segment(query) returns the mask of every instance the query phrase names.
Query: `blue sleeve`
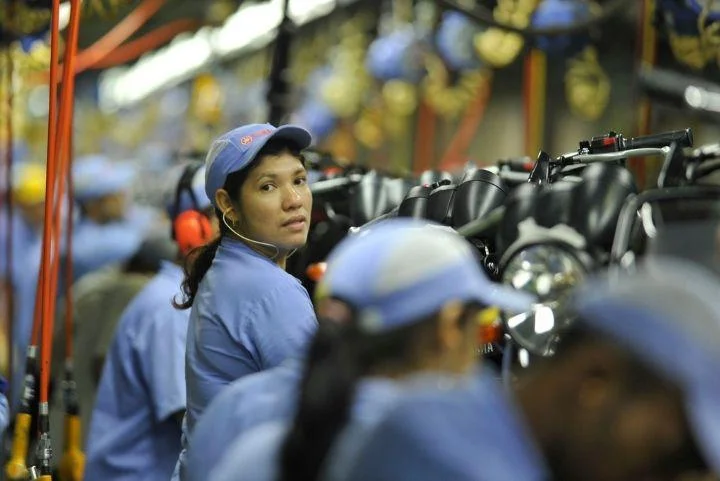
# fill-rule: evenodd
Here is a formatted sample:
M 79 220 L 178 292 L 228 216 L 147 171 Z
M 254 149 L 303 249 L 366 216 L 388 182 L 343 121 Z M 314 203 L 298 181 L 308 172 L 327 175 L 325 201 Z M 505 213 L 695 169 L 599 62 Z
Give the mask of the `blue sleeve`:
M 10 413 L 8 401 L 4 394 L 0 394 L 0 434 L 4 433 L 8 426 L 10 421 Z
M 314 334 L 317 328 L 317 321 L 313 306 L 307 293 L 302 286 L 287 285 L 273 291 L 257 303 L 254 307 L 252 317 L 241 326 L 247 328 L 246 335 L 253 344 L 261 371 L 277 366 L 287 359 L 301 357 L 308 342 Z
M 187 311 L 176 311 L 169 305 L 166 309 L 159 309 L 148 322 L 148 329 L 145 333 L 141 356 L 146 384 L 149 388 L 154 415 L 157 422 L 165 421 L 174 414 L 184 410 L 186 406 L 185 353 L 187 329 Z

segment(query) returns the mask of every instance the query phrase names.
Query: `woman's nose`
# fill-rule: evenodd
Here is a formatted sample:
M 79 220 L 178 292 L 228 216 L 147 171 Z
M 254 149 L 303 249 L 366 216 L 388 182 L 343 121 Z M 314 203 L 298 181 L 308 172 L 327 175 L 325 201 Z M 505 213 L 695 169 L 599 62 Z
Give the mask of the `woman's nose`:
M 287 188 L 283 203 L 284 205 L 284 209 L 291 209 L 298 208 L 302 206 L 302 197 L 296 186 L 294 185 Z

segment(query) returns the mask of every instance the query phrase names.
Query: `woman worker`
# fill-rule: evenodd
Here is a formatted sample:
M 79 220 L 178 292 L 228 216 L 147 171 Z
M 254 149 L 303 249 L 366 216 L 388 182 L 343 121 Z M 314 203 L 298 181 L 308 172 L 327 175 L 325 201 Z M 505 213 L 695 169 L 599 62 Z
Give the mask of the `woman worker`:
M 171 190 L 167 205 L 168 214 L 173 222 L 171 236 L 178 246 L 177 262 L 164 262 L 159 272 L 128 305 L 118 324 L 103 368 L 87 441 L 87 459 L 84 479 L 97 480 L 156 481 L 170 478 L 180 451 L 181 423 L 185 407 L 185 351 L 189 312 L 174 309 L 173 300 L 179 292 L 184 273 L 180 266 L 184 258 L 192 249 L 212 240 L 217 234 L 217 225 L 211 205 L 204 191 L 204 164 L 197 162 L 186 165 Z
M 382 222 L 364 234 L 344 240 L 329 257 L 327 273 L 318 287 L 318 310 L 334 322 L 322 322 L 310 349 L 293 421 L 266 423 L 246 433 L 230 449 L 210 478 L 214 481 L 241 479 L 248 481 L 281 481 L 342 480 L 365 434 L 395 401 L 402 390 L 418 384 L 463 382 L 470 379 L 477 356 L 477 315 L 484 307 L 527 308 L 531 302 L 522 294 L 493 284 L 477 264 L 471 246 L 459 236 L 415 220 L 397 219 Z
M 187 264 L 183 289 L 186 298 L 177 307 L 191 308 L 186 357 L 187 407 L 184 440 L 191 431 L 196 421 L 207 405 L 224 386 L 243 376 L 277 366 L 287 358 L 296 357 L 316 330 L 317 323 L 312 303 L 307 292 L 298 280 L 284 270 L 288 256 L 306 243 L 312 206 L 312 198 L 301 152 L 311 144 L 311 134 L 304 129 L 288 125 L 277 128 L 269 124 L 253 124 L 239 127 L 221 136 L 213 142 L 206 159 L 206 194 L 213 203 L 220 222 L 220 238 L 195 252 Z

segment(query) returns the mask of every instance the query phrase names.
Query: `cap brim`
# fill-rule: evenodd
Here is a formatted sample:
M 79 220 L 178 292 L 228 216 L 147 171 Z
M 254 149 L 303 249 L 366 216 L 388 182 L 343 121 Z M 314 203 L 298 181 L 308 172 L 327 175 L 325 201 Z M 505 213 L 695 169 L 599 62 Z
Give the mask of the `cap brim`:
M 312 136 L 309 131 L 299 126 L 291 125 L 285 125 L 278 127 L 275 132 L 267 138 L 263 144 L 272 139 L 281 139 L 290 141 L 296 144 L 298 148 L 302 150 L 308 148 L 313 142 Z
M 717 406 L 720 402 L 720 388 L 714 380 L 700 383 L 695 391 L 688 399 L 686 408 L 698 448 L 714 474 L 720 474 L 720 410 Z
M 491 283 L 492 286 L 489 290 L 487 285 L 479 286 L 478 291 L 478 300 L 485 305 L 499 308 L 504 311 L 515 312 L 525 312 L 531 310 L 533 305 L 536 301 L 535 297 L 525 292 L 516 290 L 497 283 Z
M 136 175 L 134 167 L 126 165 L 118 165 L 109 173 L 109 177 L 98 181 L 91 180 L 87 189 L 80 186 L 79 185 L 74 195 L 78 200 L 99 198 L 106 195 L 120 192 L 128 188 L 131 184 Z

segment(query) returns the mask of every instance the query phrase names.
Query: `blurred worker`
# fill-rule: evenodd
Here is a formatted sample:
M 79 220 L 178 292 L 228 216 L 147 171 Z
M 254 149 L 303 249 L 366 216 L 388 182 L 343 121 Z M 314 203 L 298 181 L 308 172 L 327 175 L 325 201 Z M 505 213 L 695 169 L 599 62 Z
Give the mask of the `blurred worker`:
M 6 272 L 6 257 L 8 236 L 12 234 L 12 242 L 13 256 L 12 260 L 13 276 L 22 274 L 25 255 L 28 249 L 38 249 L 42 236 L 45 202 L 45 167 L 37 163 L 23 163 L 13 169 L 13 188 L 12 195 L 14 214 L 12 219 L 8 218 L 9 214 L 7 209 L 3 208 L 0 212 L 0 224 L 3 234 L 0 239 L 0 276 L 4 276 Z
M 0 237 L 0 269 L 0 278 L 5 278 L 7 271 L 6 257 L 8 236 L 12 236 L 12 244 L 11 279 L 4 280 L 12 287 L 14 315 L 14 335 L 12 351 L 14 373 L 8 374 L 11 381 L 11 406 L 16 406 L 19 401 L 24 370 L 24 360 L 31 335 L 36 292 L 42 248 L 43 225 L 44 221 L 46 172 L 43 165 L 30 162 L 17 165 L 13 172 L 13 192 L 14 212 L 13 218 L 9 219 L 7 210 L 0 211 L 0 227 L 10 226 Z
M 207 407 L 196 423 L 191 437 L 185 443 L 185 456 L 182 463 L 177 466 L 172 481 L 206 481 L 210 469 L 217 465 L 234 441 L 246 432 L 263 423 L 279 420 L 289 420 L 294 411 L 298 387 L 303 371 L 303 363 L 300 358 L 289 358 L 279 366 L 243 377 L 223 388 Z
M 73 367 L 82 428 L 82 439 L 87 439 L 92 411 L 104 361 L 120 317 L 129 303 L 159 271 L 163 261 L 174 262 L 177 256 L 177 245 L 168 237 L 167 230 L 161 236 L 156 233 L 149 234 L 133 257 L 123 264 L 113 264 L 86 275 L 73 285 L 73 331 L 76 356 L 73 362 Z M 59 309 L 62 319 L 55 324 L 57 328 L 53 340 L 53 364 L 51 372 L 56 380 L 60 380 L 64 377 L 65 343 L 64 305 Z M 51 423 L 51 434 L 56 452 L 62 452 L 64 437 L 64 423 Z M 63 416 L 65 406 L 62 395 L 55 395 L 51 409 L 51 418 L 58 419 Z M 55 385 L 60 390 L 63 384 L 57 381 Z
M 478 314 L 484 307 L 493 306 L 510 309 L 528 309 L 532 303 L 522 293 L 492 284 L 475 260 L 472 248 L 462 237 L 415 220 L 395 219 L 378 224 L 365 233 L 345 239 L 329 257 L 327 271 L 318 289 L 318 309 L 331 319 L 322 323 L 309 352 L 294 420 L 264 424 L 247 433 L 232 446 L 211 476 L 212 481 L 230 481 L 242 472 L 242 479 L 256 481 L 343 480 L 364 436 L 396 400 L 403 386 L 443 382 L 467 382 L 477 359 Z
M 296 126 L 275 127 L 269 124 L 253 124 L 236 128 L 213 141 L 206 160 L 206 193 L 213 203 L 220 221 L 220 237 L 191 258 L 183 284 L 184 300 L 178 307 L 191 310 L 187 344 L 187 414 L 185 436 L 191 432 L 198 417 L 220 389 L 238 378 L 276 366 L 289 357 L 297 357 L 315 331 L 317 324 L 312 303 L 307 292 L 298 280 L 285 271 L 287 257 L 306 243 L 312 205 L 312 200 L 301 151 L 311 144 L 311 134 Z
M 74 195 L 80 211 L 79 220 L 75 227 L 73 241 L 73 278 L 77 279 L 108 264 L 124 262 L 136 252 L 149 228 L 156 219 L 150 210 L 133 205 L 128 205 L 129 190 L 135 175 L 134 167 L 126 163 L 114 162 L 103 156 L 93 155 L 76 159 L 73 164 Z
M 521 375 L 513 395 L 508 397 L 489 375 L 481 374 L 477 382 L 467 388 L 445 391 L 434 389 L 402 399 L 381 423 L 358 455 L 350 480 L 377 481 L 405 479 L 423 480 L 568 480 L 599 481 L 674 480 L 706 469 L 705 463 L 720 471 L 720 384 L 716 381 L 720 367 L 720 284 L 709 271 L 678 261 L 653 261 L 653 267 L 617 280 L 591 283 L 574 300 L 570 314 L 576 319 L 569 331 L 564 333 L 553 358 L 536 359 Z
M 168 211 L 173 220 L 172 235 L 180 250 L 176 263 L 163 263 L 160 271 L 130 304 L 121 317 L 103 369 L 87 442 L 87 463 L 85 469 L 85 480 L 161 480 L 170 478 L 180 451 L 181 424 L 185 408 L 185 351 L 189 312 L 176 309 L 171 302 L 180 291 L 183 273 L 179 265 L 191 250 L 213 239 L 218 230 L 211 204 L 204 191 L 204 167 L 201 162 L 187 165 L 174 188 Z

